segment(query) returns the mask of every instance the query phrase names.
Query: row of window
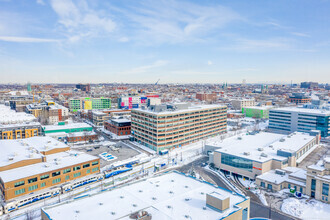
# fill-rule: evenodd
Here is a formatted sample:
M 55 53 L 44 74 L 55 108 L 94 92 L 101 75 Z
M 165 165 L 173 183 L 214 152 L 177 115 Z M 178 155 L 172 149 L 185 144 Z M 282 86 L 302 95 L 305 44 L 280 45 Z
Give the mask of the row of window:
M 15 187 L 19 187 L 20 186 L 25 185 L 25 181 L 19 181 L 14 184 Z M 37 177 L 33 177 L 35 178 L 28 179 L 28 184 L 33 183 L 38 181 L 38 179 Z M 49 174 L 45 174 L 40 176 L 40 180 L 48 179 L 50 176 Z M 56 171 L 51 174 L 53 178 L 54 177 L 59 176 L 61 173 L 61 171 Z M 71 168 L 68 168 L 63 170 L 63 174 L 65 174 L 71 172 Z M 73 168 L 73 171 L 76 171 L 81 169 L 81 166 L 77 166 Z M 83 165 L 83 168 L 87 168 L 90 167 L 90 163 L 88 163 Z M 94 161 L 93 163 L 92 161 L 92 166 L 98 165 L 98 161 Z

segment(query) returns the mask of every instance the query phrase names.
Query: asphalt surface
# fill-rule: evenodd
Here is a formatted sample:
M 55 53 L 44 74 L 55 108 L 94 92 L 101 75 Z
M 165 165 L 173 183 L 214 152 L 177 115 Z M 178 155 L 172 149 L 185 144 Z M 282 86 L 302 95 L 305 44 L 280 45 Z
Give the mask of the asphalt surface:
M 294 220 L 298 218 L 291 217 L 287 215 L 269 207 L 262 204 L 261 204 L 259 199 L 257 196 L 253 196 L 247 195 L 250 196 L 250 218 L 260 217 L 267 218 L 275 220 Z M 196 172 L 206 181 L 216 185 L 222 188 L 224 188 L 230 190 L 227 186 L 222 180 L 219 176 L 203 168 L 202 165 L 203 163 L 207 162 L 208 158 L 207 157 L 203 157 L 203 158 L 197 160 L 192 162 L 192 163 L 185 165 L 177 169 L 179 171 L 185 173 L 190 173 L 191 169 L 193 168 L 195 172 Z

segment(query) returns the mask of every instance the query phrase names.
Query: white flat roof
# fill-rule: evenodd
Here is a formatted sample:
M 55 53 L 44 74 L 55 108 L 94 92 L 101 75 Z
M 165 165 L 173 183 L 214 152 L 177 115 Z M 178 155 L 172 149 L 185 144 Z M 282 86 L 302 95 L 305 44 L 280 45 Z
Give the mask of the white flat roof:
M 54 154 L 48 155 L 46 157 L 46 162 L 43 162 L 26 166 L 8 170 L 0 172 L 0 178 L 5 182 L 9 182 L 28 177 L 49 172 L 55 170 L 60 169 L 77 164 L 82 163 L 93 160 L 98 159 L 98 157 L 93 156 L 83 152 L 73 151 L 65 151 L 67 152 L 62 152 Z
M 285 157 L 277 155 L 277 150 L 283 150 L 291 152 L 295 152 L 298 150 L 315 137 L 305 133 L 297 132 L 292 133 L 290 139 L 287 135 L 272 133 L 261 132 L 254 135 L 243 135 L 231 137 L 223 140 L 208 142 L 207 145 L 218 147 L 217 152 L 229 154 L 248 159 L 259 162 L 265 162 L 271 159 L 282 161 L 288 159 Z M 262 152 L 268 156 L 266 157 L 261 157 Z M 244 155 L 244 151 L 250 153 L 250 155 Z M 286 141 L 281 142 L 280 139 L 284 139 Z M 261 151 L 257 150 L 260 148 L 264 149 Z
M 294 184 L 305 187 L 306 185 L 306 181 L 298 181 L 294 179 L 292 179 L 289 177 L 293 175 L 291 173 L 290 175 L 286 172 L 285 171 L 285 175 L 276 174 L 275 172 L 276 172 L 275 170 L 271 170 L 267 172 L 258 176 L 257 175 L 257 180 L 258 179 L 270 182 L 276 184 L 280 184 L 284 182 L 286 182 Z M 303 172 L 304 170 L 300 171 L 297 172 Z M 306 175 L 305 176 L 306 178 Z
M 84 122 L 80 123 L 73 123 L 62 125 L 49 125 L 43 126 L 43 127 L 45 131 L 54 130 L 72 129 L 75 128 L 83 128 L 87 127 L 91 128 L 92 126 L 86 123 L 82 123 Z
M 137 111 L 146 113 L 150 113 L 156 115 L 173 114 L 175 114 L 187 112 L 201 110 L 210 109 L 214 108 L 225 107 L 225 105 L 192 105 L 185 109 L 173 110 L 174 111 L 167 110 L 160 112 L 156 112 L 152 110 L 148 109 L 132 109 L 132 111 Z M 177 104 L 183 104 L 181 103 L 174 103 L 174 105 Z
M 24 112 L 16 112 L 15 110 L 11 110 L 9 106 L 1 105 L 0 106 L 0 124 L 18 124 L 35 121 L 37 120 L 35 116 L 31 114 L 28 114 Z
M 186 215 L 191 219 L 220 219 L 229 215 L 237 210 L 242 209 L 234 205 L 247 200 L 243 197 L 226 190 L 218 188 L 214 186 L 176 172 L 172 172 L 137 182 L 92 196 L 79 199 L 69 203 L 64 203 L 50 207 L 43 208 L 50 218 L 55 220 L 60 219 L 73 219 L 88 220 L 96 218 L 99 220 L 108 219 L 129 219 L 129 215 L 140 210 L 148 211 L 152 215 L 152 219 L 184 219 Z M 222 212 L 216 211 L 206 206 L 206 193 L 218 192 L 222 195 L 230 197 L 230 205 L 228 209 Z
M 281 108 L 277 108 L 270 110 L 272 111 L 276 111 L 291 112 L 295 112 L 302 113 L 319 115 L 328 116 L 330 115 L 330 111 L 329 110 L 319 109 L 312 109 L 300 107 L 285 107 Z
M 0 167 L 5 166 L 24 160 L 28 160 L 40 158 L 43 156 L 40 152 L 43 151 L 48 151 L 57 148 L 67 148 L 67 145 L 59 141 L 47 136 L 38 136 L 24 139 L 8 140 L 0 140 Z

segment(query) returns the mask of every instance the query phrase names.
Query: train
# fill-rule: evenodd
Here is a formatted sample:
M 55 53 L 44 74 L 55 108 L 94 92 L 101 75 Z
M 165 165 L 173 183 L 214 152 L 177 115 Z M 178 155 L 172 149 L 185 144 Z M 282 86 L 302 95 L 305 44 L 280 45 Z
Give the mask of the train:
M 146 159 L 142 160 L 138 159 L 133 159 L 135 160 L 131 160 L 124 162 L 119 162 L 111 166 L 111 168 L 107 170 L 97 174 L 91 175 L 69 182 L 63 184 L 59 186 L 55 186 L 44 190 L 26 195 L 20 198 L 14 199 L 7 202 L 4 205 L 0 206 L 0 216 L 9 213 L 32 203 L 49 198 L 53 198 L 62 194 L 68 193 L 77 188 L 96 182 L 101 181 L 129 171 L 133 169 L 133 166 L 145 163 L 150 161 L 150 159 Z

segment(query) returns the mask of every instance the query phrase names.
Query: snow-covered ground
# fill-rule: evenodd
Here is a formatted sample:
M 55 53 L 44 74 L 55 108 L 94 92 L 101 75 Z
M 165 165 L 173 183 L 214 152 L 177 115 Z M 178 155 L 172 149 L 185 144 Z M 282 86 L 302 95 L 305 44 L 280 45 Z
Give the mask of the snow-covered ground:
M 313 199 L 309 201 L 306 199 L 289 198 L 284 200 L 282 205 L 281 210 L 286 213 L 297 217 L 303 219 L 310 220 L 314 219 L 321 220 L 330 219 L 330 204 L 327 204 Z
M 106 134 L 111 136 L 112 139 L 117 140 L 123 140 L 128 139 L 132 136 L 131 135 L 127 135 L 119 136 L 107 130 L 103 127 L 99 129 L 101 130 L 100 131 Z

